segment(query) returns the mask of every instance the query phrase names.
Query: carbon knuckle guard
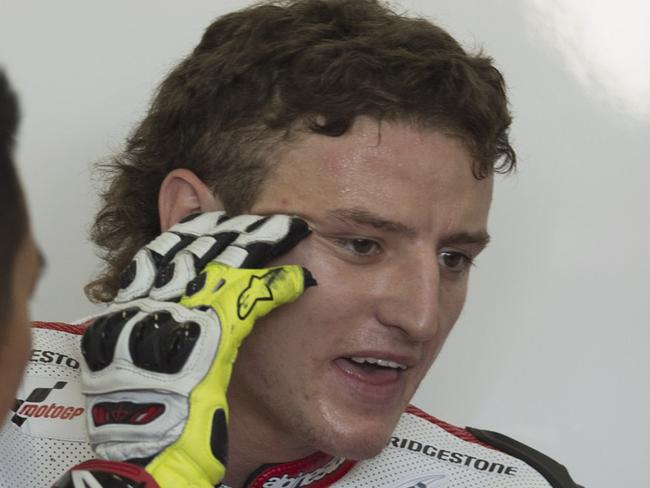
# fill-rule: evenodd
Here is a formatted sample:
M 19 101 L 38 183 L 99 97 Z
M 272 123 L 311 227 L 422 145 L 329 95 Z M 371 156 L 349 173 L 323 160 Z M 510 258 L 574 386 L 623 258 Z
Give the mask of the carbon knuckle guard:
M 134 364 L 138 367 L 148 371 L 170 374 L 176 374 L 184 367 L 198 340 L 201 333 L 201 327 L 195 322 L 190 321 L 182 322 L 176 321 L 170 313 L 166 312 L 149 314 L 134 325 L 129 340 L 129 351 Z
M 138 313 L 138 308 L 129 308 L 124 310 L 100 317 L 86 330 L 81 342 L 81 347 L 82 353 L 90 370 L 94 372 L 99 371 L 110 365 L 113 361 L 117 342 L 122 330 L 127 322 Z

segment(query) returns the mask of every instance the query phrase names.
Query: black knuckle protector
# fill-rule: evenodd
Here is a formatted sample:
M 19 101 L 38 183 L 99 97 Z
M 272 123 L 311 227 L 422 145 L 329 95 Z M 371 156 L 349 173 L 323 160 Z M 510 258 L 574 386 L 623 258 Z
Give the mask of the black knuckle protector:
M 113 361 L 116 344 L 120 334 L 124 326 L 134 315 L 138 313 L 138 309 L 132 308 L 100 317 L 87 329 L 83 336 L 81 343 L 81 351 L 91 371 L 99 371 L 110 365 Z
M 178 373 L 184 366 L 200 336 L 201 330 L 199 324 L 192 322 L 177 322 L 169 312 L 158 312 L 150 314 L 134 325 L 129 342 L 129 350 L 134 364 L 138 367 L 149 371 L 170 374 Z

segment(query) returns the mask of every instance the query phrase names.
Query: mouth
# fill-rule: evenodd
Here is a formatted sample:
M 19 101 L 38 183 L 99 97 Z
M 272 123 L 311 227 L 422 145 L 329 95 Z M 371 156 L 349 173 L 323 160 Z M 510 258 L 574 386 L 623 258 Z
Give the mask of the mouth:
M 357 390 L 361 390 L 366 393 L 379 394 L 379 393 L 390 394 L 398 387 L 405 372 L 409 369 L 409 365 L 404 361 L 395 360 L 394 358 L 389 359 L 378 355 L 367 355 L 359 356 L 355 355 L 353 356 L 340 357 L 333 361 L 336 367 Z

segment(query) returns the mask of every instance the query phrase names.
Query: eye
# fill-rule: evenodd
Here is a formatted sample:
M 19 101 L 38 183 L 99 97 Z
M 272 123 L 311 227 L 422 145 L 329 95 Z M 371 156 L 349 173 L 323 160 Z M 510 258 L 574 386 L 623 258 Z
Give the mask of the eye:
M 473 259 L 469 256 L 463 253 L 454 251 L 443 251 L 438 256 L 438 263 L 444 268 L 457 273 L 466 271 L 473 263 Z
M 338 239 L 338 244 L 350 252 L 358 256 L 367 257 L 373 256 L 377 254 L 381 251 L 379 243 L 371 239 L 357 238 L 350 239 L 346 238 Z

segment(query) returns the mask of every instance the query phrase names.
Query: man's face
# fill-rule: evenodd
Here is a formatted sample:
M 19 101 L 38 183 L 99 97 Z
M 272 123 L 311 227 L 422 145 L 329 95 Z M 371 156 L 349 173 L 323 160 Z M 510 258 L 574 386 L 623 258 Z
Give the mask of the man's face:
M 487 242 L 486 225 L 492 190 L 492 179 L 476 180 L 471 173 L 471 155 L 458 140 L 431 129 L 423 129 L 404 123 L 381 123 L 362 117 L 342 138 L 303 133 L 286 146 L 251 213 L 283 213 L 299 215 L 308 221 L 314 233 L 277 262 L 303 264 L 319 282 L 294 304 L 282 307 L 258 322 L 239 352 L 229 393 L 233 418 L 259 438 L 273 438 L 273 454 L 287 453 L 306 454 L 317 450 L 354 459 L 370 458 L 384 447 L 399 418 L 435 358 L 460 313 L 465 299 L 470 263 Z

